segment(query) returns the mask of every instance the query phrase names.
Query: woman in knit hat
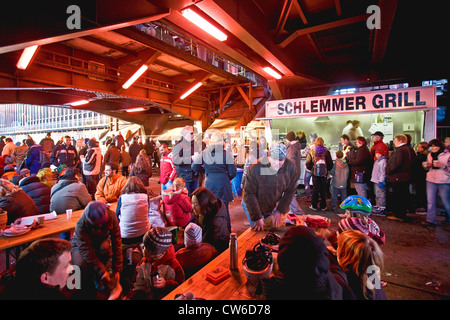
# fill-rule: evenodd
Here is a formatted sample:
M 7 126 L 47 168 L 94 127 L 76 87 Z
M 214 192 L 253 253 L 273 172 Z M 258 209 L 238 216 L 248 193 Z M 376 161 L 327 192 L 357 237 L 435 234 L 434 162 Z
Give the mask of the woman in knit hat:
M 211 244 L 202 242 L 202 231 L 201 227 L 191 221 L 186 227 L 184 231 L 184 243 L 185 247 L 180 249 L 176 253 L 176 258 L 180 263 L 185 273 L 186 279 L 190 277 L 218 255 L 218 251 Z
M 160 227 L 153 227 L 145 235 L 143 239 L 143 257 L 136 267 L 136 274 L 134 284 L 129 296 L 130 299 L 140 299 L 159 300 L 173 290 L 184 281 L 185 277 L 183 269 L 176 258 L 174 248 L 172 244 L 172 235 L 166 228 Z

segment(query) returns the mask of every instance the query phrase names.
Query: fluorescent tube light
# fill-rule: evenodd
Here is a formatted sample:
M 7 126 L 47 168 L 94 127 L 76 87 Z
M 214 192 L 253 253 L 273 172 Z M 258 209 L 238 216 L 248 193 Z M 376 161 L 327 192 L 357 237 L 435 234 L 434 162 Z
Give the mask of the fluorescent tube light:
M 183 94 L 180 98 L 182 100 L 188 96 L 202 85 L 202 82 L 199 82 L 196 84 Z
M 281 79 L 281 75 L 272 69 L 273 68 L 268 67 L 264 67 L 263 70 L 268 74 L 277 79 Z
M 123 84 L 122 87 L 123 89 L 127 89 L 148 69 L 148 65 L 143 65 Z
M 35 53 L 38 47 L 38 45 L 34 45 L 24 49 L 22 54 L 16 66 L 20 69 L 25 70 Z
M 191 9 L 186 9 L 182 11 L 181 10 L 182 15 L 187 19 L 197 26 L 211 35 L 220 41 L 224 41 L 227 40 L 227 35 L 225 34 Z
M 89 103 L 89 100 L 84 99 L 82 100 L 76 101 L 68 104 L 71 106 L 77 106 L 84 105 Z
M 138 107 L 136 108 L 126 109 L 126 112 L 136 112 L 143 111 L 146 109 L 142 107 Z

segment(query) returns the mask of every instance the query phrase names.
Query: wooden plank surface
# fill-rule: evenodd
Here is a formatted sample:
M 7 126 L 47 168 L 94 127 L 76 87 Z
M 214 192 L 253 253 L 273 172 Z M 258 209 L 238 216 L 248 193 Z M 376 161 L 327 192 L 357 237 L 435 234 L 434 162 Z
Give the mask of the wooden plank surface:
M 231 275 L 230 277 L 217 285 L 215 285 L 206 280 L 206 274 L 219 266 L 229 269 L 229 249 L 226 250 L 208 264 L 166 296 L 162 300 L 173 300 L 177 294 L 183 294 L 187 292 L 191 292 L 195 298 L 200 298 L 208 300 L 251 300 L 259 298 L 254 293 L 256 289 L 253 285 L 247 283 L 247 278 L 243 271 L 242 265 L 242 261 L 247 250 L 251 250 L 269 231 L 265 231 L 255 232 L 249 228 L 238 237 L 238 270 L 234 271 L 230 271 Z M 285 228 L 279 228 L 276 230 L 270 230 L 275 232 L 280 235 L 284 234 Z M 274 263 L 276 265 L 276 253 L 273 253 Z M 274 264 L 274 271 L 277 268 Z
M 43 225 L 39 228 L 33 229 L 27 233 L 19 236 L 10 237 L 2 235 L 0 238 L 0 251 L 3 250 L 21 245 L 32 242 L 39 239 L 48 237 L 60 234 L 69 231 L 74 230 L 78 220 L 81 216 L 84 210 L 77 210 L 72 213 L 72 217 L 69 219 L 66 218 L 66 214 L 57 215 L 56 219 L 50 220 L 45 221 Z M 110 209 L 115 212 L 118 203 L 111 203 Z

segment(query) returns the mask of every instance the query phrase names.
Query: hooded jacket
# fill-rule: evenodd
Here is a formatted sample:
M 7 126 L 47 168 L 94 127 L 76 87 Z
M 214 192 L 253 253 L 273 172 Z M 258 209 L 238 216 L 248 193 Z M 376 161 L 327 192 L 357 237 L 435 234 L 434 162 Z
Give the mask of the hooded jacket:
M 42 214 L 48 213 L 50 208 L 50 188 L 45 183 L 41 182 L 39 178 L 33 175 L 20 180 L 19 187 L 31 197 L 35 203 L 38 208 L 39 213 Z
M 173 181 L 176 177 L 177 171 L 176 173 L 176 168 L 172 160 L 172 153 L 167 153 L 169 154 L 161 154 L 160 167 L 160 183 L 163 185 L 167 184 L 168 180 Z
M 83 174 L 86 175 L 98 175 L 100 174 L 100 170 L 102 163 L 102 158 L 101 149 L 98 147 L 94 147 L 89 149 L 86 155 L 82 160 L 83 164 Z
M 347 188 L 347 183 L 349 175 L 349 169 L 348 165 L 344 160 L 337 158 L 336 159 L 334 165 L 330 173 L 333 176 L 331 184 L 334 188 L 338 189 L 342 189 Z
M 167 219 L 168 225 L 173 226 L 185 227 L 189 222 L 191 218 L 192 205 L 186 188 L 177 191 L 172 188 L 169 189 L 164 191 L 163 190 L 162 194 L 164 205 L 164 212 Z
M 319 145 L 315 145 L 313 149 L 308 153 L 307 158 L 305 164 L 306 168 L 312 172 L 312 175 L 314 175 L 313 169 L 316 157 L 320 154 L 325 154 L 326 167 L 327 167 L 328 172 L 332 170 L 333 166 L 333 161 L 330 153 L 326 147 Z
M 40 151 L 44 151 L 43 150 L 42 146 L 36 144 L 31 146 L 30 146 L 27 152 L 25 162 L 25 166 L 30 169 L 30 174 L 37 174 L 38 172 L 41 168 L 40 155 Z

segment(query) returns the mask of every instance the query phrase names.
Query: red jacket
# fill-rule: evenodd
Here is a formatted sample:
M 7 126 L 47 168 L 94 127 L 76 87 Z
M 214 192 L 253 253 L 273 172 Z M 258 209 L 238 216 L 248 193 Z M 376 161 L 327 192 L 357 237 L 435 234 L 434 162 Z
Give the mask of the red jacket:
M 174 226 L 185 227 L 189 222 L 191 218 L 192 205 L 186 187 L 182 190 L 176 191 L 172 188 L 170 188 L 162 192 L 164 207 L 164 212 L 169 226 Z
M 169 180 L 173 181 L 175 179 L 176 175 L 176 168 L 172 160 L 171 154 L 170 153 L 168 154 L 161 154 L 160 167 L 160 183 L 162 184 L 166 184 Z
M 383 154 L 386 158 L 386 160 L 389 156 L 389 149 L 387 145 L 381 140 L 380 140 L 373 145 L 370 150 L 371 158 L 374 159 L 375 153 L 376 150 L 379 149 L 383 151 Z

